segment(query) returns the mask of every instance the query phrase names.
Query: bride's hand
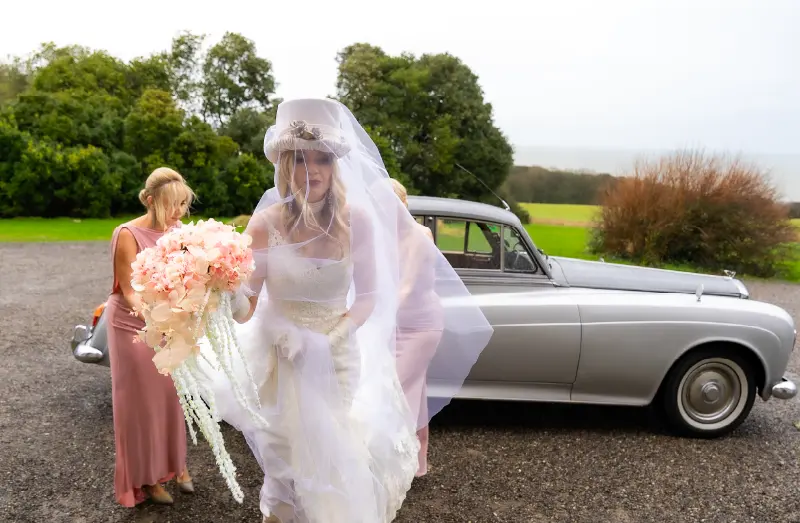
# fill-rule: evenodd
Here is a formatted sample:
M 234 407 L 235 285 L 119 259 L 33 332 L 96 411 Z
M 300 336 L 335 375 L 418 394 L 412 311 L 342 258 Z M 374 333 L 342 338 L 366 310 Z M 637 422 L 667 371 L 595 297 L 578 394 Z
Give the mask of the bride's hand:
M 244 322 L 250 314 L 251 306 L 251 302 L 241 287 L 231 294 L 231 310 L 233 319 L 240 323 Z
M 355 330 L 356 325 L 347 313 L 342 315 L 340 320 L 328 334 L 328 339 L 331 346 L 333 346 L 349 338 Z

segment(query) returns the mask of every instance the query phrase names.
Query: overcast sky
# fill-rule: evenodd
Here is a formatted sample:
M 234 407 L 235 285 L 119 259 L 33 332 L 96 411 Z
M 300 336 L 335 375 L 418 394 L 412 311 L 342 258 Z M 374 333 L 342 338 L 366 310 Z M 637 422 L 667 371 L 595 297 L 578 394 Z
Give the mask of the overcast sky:
M 479 75 L 486 97 L 494 106 L 496 122 L 516 146 L 577 147 L 631 149 L 695 146 L 763 154 L 800 153 L 800 0 L 723 1 L 681 0 L 494 1 L 474 3 L 446 0 L 332 0 L 268 1 L 214 0 L 142 0 L 118 3 L 98 0 L 33 0 L 26 2 L 3 2 L 0 55 L 26 54 L 45 41 L 102 48 L 125 60 L 167 48 L 173 36 L 183 29 L 207 33 L 213 43 L 226 31 L 240 32 L 256 42 L 259 53 L 273 62 L 280 97 L 334 95 L 336 51 L 356 41 L 382 46 L 389 53 L 449 52 L 459 57 Z

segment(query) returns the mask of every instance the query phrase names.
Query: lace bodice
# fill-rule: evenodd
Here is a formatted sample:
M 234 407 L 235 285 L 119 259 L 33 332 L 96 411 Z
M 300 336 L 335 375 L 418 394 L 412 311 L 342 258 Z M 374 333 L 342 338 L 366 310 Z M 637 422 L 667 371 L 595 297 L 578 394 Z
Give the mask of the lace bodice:
M 325 260 L 320 261 L 300 256 L 294 248 L 280 249 L 287 244 L 282 235 L 272 227 L 269 236 L 269 254 L 266 271 L 266 285 L 269 298 L 272 303 L 286 318 L 299 325 L 321 332 L 326 332 L 336 324 L 347 310 L 347 296 L 352 280 L 352 264 L 348 258 L 339 261 Z

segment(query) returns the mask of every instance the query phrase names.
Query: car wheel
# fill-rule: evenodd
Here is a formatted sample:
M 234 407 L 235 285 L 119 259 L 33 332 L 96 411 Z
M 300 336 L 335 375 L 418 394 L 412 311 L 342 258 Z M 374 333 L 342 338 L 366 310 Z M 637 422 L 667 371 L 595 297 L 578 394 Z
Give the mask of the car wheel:
M 756 396 L 756 380 L 753 365 L 744 357 L 728 349 L 718 348 L 700 350 L 688 354 L 676 364 L 669 374 L 663 388 L 662 403 L 667 418 L 672 428 L 683 435 L 692 437 L 711 438 L 722 436 L 729 433 L 739 426 L 749 414 Z

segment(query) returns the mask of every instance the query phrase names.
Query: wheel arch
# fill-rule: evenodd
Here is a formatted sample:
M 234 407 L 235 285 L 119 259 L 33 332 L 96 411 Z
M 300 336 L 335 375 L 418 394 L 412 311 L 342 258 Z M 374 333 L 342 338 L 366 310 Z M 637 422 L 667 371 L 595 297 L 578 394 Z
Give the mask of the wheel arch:
M 761 396 L 766 383 L 767 367 L 762 355 L 753 347 L 748 343 L 739 339 L 707 339 L 695 343 L 676 356 L 661 377 L 658 387 L 655 393 L 651 399 L 651 403 L 660 399 L 663 393 L 664 387 L 668 377 L 681 361 L 699 351 L 717 348 L 736 353 L 748 361 L 752 366 L 755 372 L 756 393 Z

